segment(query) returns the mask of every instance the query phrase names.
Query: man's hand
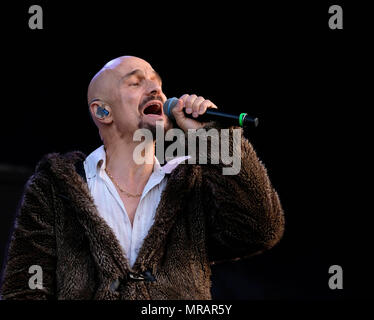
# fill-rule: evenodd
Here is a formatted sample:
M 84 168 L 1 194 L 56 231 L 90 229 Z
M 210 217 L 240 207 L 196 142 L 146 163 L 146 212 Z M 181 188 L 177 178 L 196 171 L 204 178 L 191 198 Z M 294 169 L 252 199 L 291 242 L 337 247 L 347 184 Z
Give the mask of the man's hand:
M 196 118 L 200 115 L 204 114 L 208 108 L 213 108 L 217 109 L 217 106 L 209 100 L 207 100 L 200 96 L 184 94 L 184 95 L 180 97 L 178 102 L 176 106 L 171 110 L 174 116 L 177 124 L 183 131 L 187 132 L 188 129 L 198 129 L 203 127 L 207 122 L 200 122 L 186 117 L 183 110 L 188 114 L 192 114 L 193 117 Z

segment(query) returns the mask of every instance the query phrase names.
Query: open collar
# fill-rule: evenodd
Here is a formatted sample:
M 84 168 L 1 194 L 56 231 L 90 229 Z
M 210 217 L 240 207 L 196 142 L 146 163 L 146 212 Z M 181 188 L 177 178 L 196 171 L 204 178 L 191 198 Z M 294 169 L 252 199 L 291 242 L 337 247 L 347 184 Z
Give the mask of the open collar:
M 86 173 L 87 178 L 90 179 L 94 178 L 100 171 L 106 169 L 106 154 L 104 145 L 102 145 L 88 155 L 84 162 Z M 180 164 L 190 158 L 191 156 L 183 156 L 174 158 L 168 161 L 165 165 L 161 166 L 156 156 L 154 156 L 154 162 L 153 173 L 164 175 L 167 174 L 171 174 L 174 169 Z
M 111 281 L 124 277 L 131 271 L 142 272 L 156 264 L 159 258 L 159 254 L 168 234 L 175 222 L 177 216 L 182 213 L 191 189 L 194 185 L 199 174 L 199 166 L 180 166 L 171 172 L 166 186 L 161 196 L 160 202 L 156 212 L 155 220 L 144 241 L 133 267 L 131 268 L 120 244 L 113 232 L 99 213 L 87 184 L 75 169 L 75 163 L 86 158 L 84 154 L 78 151 L 69 153 L 63 156 L 55 156 L 49 160 L 51 169 L 57 180 L 59 190 L 74 208 L 79 222 L 83 227 L 90 244 L 91 251 L 95 261 L 103 276 Z

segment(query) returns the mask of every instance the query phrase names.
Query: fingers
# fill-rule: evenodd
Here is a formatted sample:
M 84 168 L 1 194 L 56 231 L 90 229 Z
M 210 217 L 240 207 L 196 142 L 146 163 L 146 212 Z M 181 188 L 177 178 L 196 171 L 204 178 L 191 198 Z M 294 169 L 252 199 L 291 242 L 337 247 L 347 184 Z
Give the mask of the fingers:
M 176 120 L 181 119 L 179 118 L 184 118 L 185 116 L 183 111 L 184 107 L 184 101 L 181 97 L 179 100 L 178 98 L 178 102 L 174 108 L 172 108 L 171 112 L 172 112 Z
M 195 112 L 196 114 L 196 105 L 194 106 L 195 101 L 199 98 L 197 96 L 193 94 L 194 95 L 187 95 L 184 106 L 185 106 L 185 110 L 187 114 L 193 114 Z
M 217 106 L 209 100 L 205 100 L 200 104 L 199 109 L 199 113 L 200 115 L 205 113 L 208 108 L 213 108 L 217 109 Z
M 205 100 L 203 97 L 199 96 L 198 98 L 197 96 L 192 105 L 192 116 L 196 118 L 200 114 L 200 107 Z
M 191 115 L 196 118 L 200 115 L 205 113 L 208 108 L 216 108 L 217 110 L 217 106 L 209 100 L 207 100 L 200 96 L 196 96 L 195 94 L 191 95 L 184 94 L 180 99 L 184 102 L 185 113 L 189 114 L 193 114 Z

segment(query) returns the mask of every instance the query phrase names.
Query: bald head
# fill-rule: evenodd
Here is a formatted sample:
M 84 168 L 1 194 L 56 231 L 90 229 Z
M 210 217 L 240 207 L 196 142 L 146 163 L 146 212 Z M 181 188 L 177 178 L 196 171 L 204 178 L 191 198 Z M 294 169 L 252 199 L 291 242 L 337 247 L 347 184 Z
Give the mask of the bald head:
M 123 77 L 125 73 L 132 65 L 136 65 L 138 63 L 145 63 L 149 65 L 147 62 L 140 58 L 131 56 L 123 56 L 114 59 L 105 64 L 103 68 L 94 76 L 89 85 L 88 90 L 87 96 L 88 104 L 94 99 L 99 99 L 104 101 L 110 104 L 114 103 L 118 96 L 117 89 L 120 83 L 121 78 Z
M 121 137 L 133 138 L 133 133 L 140 128 L 146 128 L 155 129 L 156 121 L 161 119 L 164 123 L 168 123 L 168 118 L 164 115 L 157 117 L 147 114 L 143 114 L 143 106 L 151 100 L 166 101 L 166 97 L 162 90 L 162 82 L 160 77 L 150 64 L 144 60 L 133 56 L 123 56 L 109 61 L 94 77 L 89 84 L 87 96 L 90 114 L 94 122 L 98 128 L 103 141 L 107 143 Z M 102 116 L 102 111 L 98 108 L 100 107 L 106 110 L 105 116 Z

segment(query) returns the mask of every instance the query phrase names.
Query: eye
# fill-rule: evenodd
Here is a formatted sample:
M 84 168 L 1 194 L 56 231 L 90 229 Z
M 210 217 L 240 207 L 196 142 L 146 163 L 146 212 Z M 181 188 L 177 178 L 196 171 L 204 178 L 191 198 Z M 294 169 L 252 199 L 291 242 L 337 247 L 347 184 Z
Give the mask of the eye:
M 130 83 L 130 86 L 138 86 L 141 84 L 138 82 L 133 82 L 135 83 Z

